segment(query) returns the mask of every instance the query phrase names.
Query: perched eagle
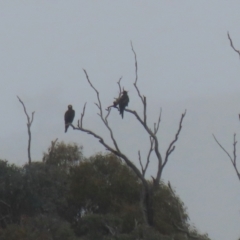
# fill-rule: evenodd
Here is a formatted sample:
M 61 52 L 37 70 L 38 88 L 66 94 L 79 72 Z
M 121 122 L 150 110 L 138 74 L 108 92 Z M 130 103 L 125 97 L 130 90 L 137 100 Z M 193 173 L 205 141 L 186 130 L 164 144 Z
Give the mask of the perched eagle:
M 126 108 L 127 105 L 128 107 L 129 99 L 127 92 L 128 91 L 123 91 L 122 96 L 113 103 L 115 108 L 116 106 L 117 108 L 117 104 L 119 107 L 119 111 L 122 116 L 123 119 L 124 111 L 125 107 Z
M 65 113 L 64 117 L 65 123 L 65 131 L 66 133 L 69 126 L 69 123 L 70 125 L 73 121 L 75 115 L 75 111 L 72 109 L 72 105 L 68 105 L 68 109 Z

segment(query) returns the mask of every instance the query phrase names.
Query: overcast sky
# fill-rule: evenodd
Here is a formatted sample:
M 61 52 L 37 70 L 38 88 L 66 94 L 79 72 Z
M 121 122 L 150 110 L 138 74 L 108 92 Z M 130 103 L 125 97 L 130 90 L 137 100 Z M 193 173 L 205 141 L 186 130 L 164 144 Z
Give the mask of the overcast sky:
M 240 123 L 237 116 L 240 111 L 240 58 L 230 47 L 226 32 L 229 31 L 236 47 L 240 50 L 240 2 L 219 0 L 151 1 L 132 0 L 110 1 L 72 1 L 50 0 L 26 1 L 0 1 L 0 110 L 1 114 L 0 135 L 0 158 L 21 165 L 27 162 L 27 140 L 26 117 L 16 95 L 23 100 L 29 113 L 35 110 L 35 117 L 32 127 L 32 159 L 41 160 L 51 141 L 57 138 L 61 141 L 83 144 L 85 157 L 106 150 L 92 137 L 81 132 L 70 129 L 65 135 L 64 131 L 63 116 L 68 104 L 72 104 L 76 112 L 75 124 L 80 116 L 83 105 L 87 102 L 86 115 L 84 121 L 85 126 L 96 131 L 108 141 L 110 136 L 99 120 L 97 114 L 95 94 L 86 81 L 82 68 L 86 69 L 92 82 L 99 91 L 103 106 L 108 106 L 118 94 L 117 80 L 122 76 L 122 85 L 129 91 L 130 101 L 129 108 L 142 112 L 142 107 L 133 85 L 135 76 L 134 59 L 130 44 L 131 40 L 138 57 L 139 76 L 138 87 L 148 100 L 148 121 L 151 126 L 157 120 L 160 107 L 162 108 L 162 119 L 158 135 L 163 156 L 169 143 L 174 137 L 182 113 L 187 109 L 180 138 L 162 176 L 165 181 L 169 180 L 187 207 L 191 222 L 202 233 L 207 232 L 212 240 L 236 240 L 240 235 L 240 183 L 228 158 L 213 140 L 212 132 L 231 154 L 234 131 L 240 139 Z M 127 112 L 123 121 L 116 110 L 111 113 L 109 120 L 122 150 L 138 165 L 137 151 L 141 149 L 143 161 L 148 151 L 148 137 L 134 117 Z M 154 175 L 157 164 L 153 156 L 147 176 Z M 236 155 L 240 155 L 240 145 Z

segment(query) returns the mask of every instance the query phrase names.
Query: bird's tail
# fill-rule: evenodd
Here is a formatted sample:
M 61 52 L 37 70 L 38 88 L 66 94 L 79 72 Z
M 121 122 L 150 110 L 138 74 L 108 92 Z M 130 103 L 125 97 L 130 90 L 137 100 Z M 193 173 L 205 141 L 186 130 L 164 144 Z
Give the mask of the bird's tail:
M 65 133 L 66 133 L 69 126 L 70 125 L 65 124 Z
M 120 115 L 122 116 L 122 120 L 124 116 L 124 110 L 120 110 Z

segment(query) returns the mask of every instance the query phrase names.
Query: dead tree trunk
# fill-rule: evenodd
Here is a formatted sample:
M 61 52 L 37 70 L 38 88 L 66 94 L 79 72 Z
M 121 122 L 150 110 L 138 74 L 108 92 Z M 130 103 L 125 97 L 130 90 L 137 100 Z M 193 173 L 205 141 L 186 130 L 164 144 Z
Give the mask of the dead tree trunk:
M 31 120 L 27 112 L 25 105 L 21 99 L 17 96 L 18 99 L 22 105 L 26 116 L 27 118 L 27 122 L 28 138 L 28 162 L 30 166 L 31 164 L 31 160 L 32 162 L 31 157 L 31 127 L 34 117 L 34 113 L 36 112 L 32 112 L 32 115 Z
M 148 126 L 147 121 L 147 101 L 146 97 L 141 94 L 139 89 L 137 85 L 138 77 L 138 71 L 136 54 L 132 46 L 132 48 L 135 58 L 135 70 L 136 76 L 135 80 L 133 84 L 140 99 L 142 103 L 143 107 L 143 114 L 142 118 L 135 110 L 125 109 L 125 112 L 132 114 L 142 126 L 148 134 L 150 142 L 150 145 L 145 165 L 143 163 L 140 151 L 138 151 L 139 162 L 141 167 L 140 171 L 133 163 L 120 149 L 116 140 L 114 136 L 113 131 L 109 124 L 108 119 L 111 112 L 112 107 L 116 106 L 109 106 L 106 110 L 108 114 L 104 115 L 99 93 L 90 80 L 86 70 L 84 70 L 85 75 L 88 82 L 92 89 L 96 92 L 97 98 L 97 103 L 95 103 L 99 111 L 98 114 L 105 126 L 112 140 L 113 148 L 99 135 L 90 129 L 86 129 L 83 125 L 83 119 L 85 114 L 86 104 L 84 104 L 82 114 L 81 112 L 81 117 L 78 121 L 77 128 L 72 124 L 73 129 L 81 131 L 87 133 L 91 135 L 95 138 L 99 140 L 100 144 L 104 146 L 106 149 L 122 159 L 132 170 L 137 176 L 142 183 L 142 188 L 141 201 L 143 216 L 145 223 L 151 226 L 155 225 L 154 224 L 154 214 L 153 203 L 154 193 L 158 188 L 161 178 L 162 172 L 164 168 L 168 161 L 170 155 L 175 149 L 175 143 L 177 142 L 182 126 L 183 119 L 186 114 L 186 110 L 182 115 L 180 119 L 178 129 L 172 142 L 170 143 L 168 148 L 164 157 L 163 158 L 161 154 L 159 148 L 159 144 L 157 136 L 161 119 L 161 109 L 158 120 L 155 124 L 154 122 L 153 130 Z M 152 183 L 145 178 L 145 174 L 147 170 L 148 166 L 150 162 L 151 153 L 155 153 L 158 163 L 157 172 L 155 177 L 152 177 L 153 181 Z M 121 86 L 121 77 L 118 82 L 119 90 L 119 97 L 123 90 Z

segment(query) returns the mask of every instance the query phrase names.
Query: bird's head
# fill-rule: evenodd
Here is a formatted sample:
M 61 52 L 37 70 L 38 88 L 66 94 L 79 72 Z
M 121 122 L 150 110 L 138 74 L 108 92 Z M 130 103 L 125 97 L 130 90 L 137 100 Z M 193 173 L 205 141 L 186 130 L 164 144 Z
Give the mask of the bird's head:
M 68 105 L 68 109 L 72 109 L 72 105 Z
M 128 93 L 125 89 L 122 93 L 124 95 L 126 95 Z

